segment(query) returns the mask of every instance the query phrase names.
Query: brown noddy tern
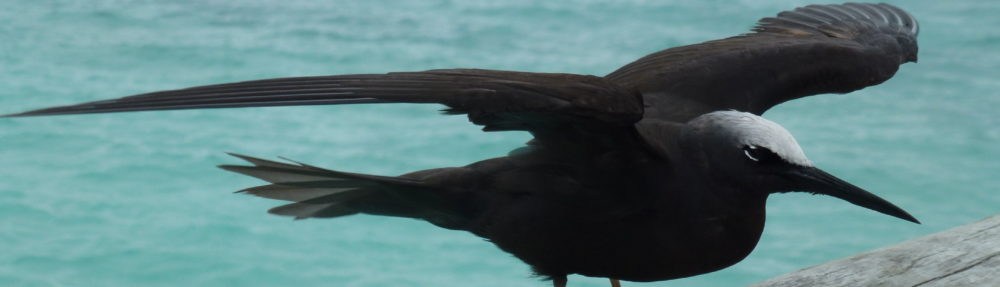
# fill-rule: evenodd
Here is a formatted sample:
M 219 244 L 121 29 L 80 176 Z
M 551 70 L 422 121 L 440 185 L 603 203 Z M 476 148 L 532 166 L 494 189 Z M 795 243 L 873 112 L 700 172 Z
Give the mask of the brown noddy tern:
M 789 100 L 822 93 L 846 93 L 883 82 L 893 76 L 901 64 L 917 61 L 917 21 L 908 13 L 892 5 L 847 3 L 836 5 L 810 5 L 761 19 L 749 34 L 662 50 L 634 61 L 605 76 L 468 69 L 450 69 L 409 72 L 280 78 L 194 87 L 5 115 L 15 117 L 182 109 L 383 103 L 433 103 L 446 105 L 445 114 L 463 114 L 486 131 L 528 131 L 534 137 L 527 145 L 503 157 L 484 160 L 466 166 L 423 170 L 396 176 L 380 176 L 331 170 L 296 162 L 280 162 L 236 155 L 251 165 L 224 165 L 220 168 L 263 179 L 270 184 L 241 190 L 248 194 L 292 202 L 272 209 L 271 213 L 299 218 L 330 218 L 362 213 L 419 219 L 447 229 L 467 231 L 486 239 L 530 265 L 537 274 L 552 280 L 555 286 L 565 286 L 569 274 L 633 281 L 659 281 L 713 272 L 739 262 L 753 250 L 764 228 L 766 198 L 773 193 L 808 192 L 832 196 L 862 207 L 913 222 L 919 222 L 902 209 L 877 196 L 816 168 L 786 129 L 760 115 L 773 106 Z

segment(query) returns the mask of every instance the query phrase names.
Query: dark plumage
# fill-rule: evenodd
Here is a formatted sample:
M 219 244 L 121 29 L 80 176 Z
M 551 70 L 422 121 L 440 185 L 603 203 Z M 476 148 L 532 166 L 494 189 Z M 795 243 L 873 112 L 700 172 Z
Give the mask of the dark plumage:
M 488 240 L 532 266 L 536 272 L 564 287 L 569 273 L 636 281 L 667 280 L 715 271 L 741 261 L 755 246 L 763 229 L 766 197 L 773 193 L 799 191 L 827 194 L 876 211 L 917 223 L 916 219 L 890 203 L 815 168 L 788 133 L 778 125 L 758 116 L 771 107 L 789 100 L 821 93 L 846 93 L 888 80 L 903 63 L 917 61 L 917 22 L 907 13 L 889 4 L 812 5 L 760 20 L 753 33 L 660 51 L 637 60 L 603 77 L 596 76 L 466 69 L 269 79 L 189 88 L 24 112 L 6 117 L 180 109 L 403 102 L 444 104 L 448 114 L 464 114 L 487 131 L 524 130 L 535 136 L 527 146 L 505 156 L 458 167 L 418 171 L 396 177 L 378 176 L 334 171 L 298 163 L 282 163 L 242 156 L 251 166 L 223 165 L 224 169 L 260 178 L 272 184 L 242 190 L 257 196 L 294 202 L 271 209 L 271 213 L 299 218 L 342 216 L 361 213 L 422 219 L 444 228 L 468 231 Z

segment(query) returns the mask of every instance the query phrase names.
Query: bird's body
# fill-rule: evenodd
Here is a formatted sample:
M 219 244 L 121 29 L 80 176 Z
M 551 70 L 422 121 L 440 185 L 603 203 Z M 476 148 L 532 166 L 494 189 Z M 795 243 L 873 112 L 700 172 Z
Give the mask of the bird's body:
M 472 214 L 470 223 L 458 228 L 477 234 L 533 266 L 537 273 L 555 277 L 563 277 L 569 274 L 616 278 L 633 281 L 655 281 L 689 276 L 717 270 L 735 263 L 751 252 L 763 230 L 765 193 L 731 198 L 707 192 L 698 197 L 687 196 L 688 192 L 714 187 L 691 186 L 695 182 L 711 182 L 679 179 L 697 175 L 678 172 L 666 162 L 639 154 L 611 155 L 607 158 L 585 159 L 588 163 L 562 161 L 535 157 L 528 154 L 482 161 L 466 167 L 432 171 L 414 175 L 424 182 L 433 182 L 450 187 L 473 183 L 475 187 L 467 189 L 482 204 Z
M 770 107 L 789 100 L 819 93 L 845 93 L 886 81 L 902 63 L 916 60 L 917 23 L 907 12 L 885 4 L 848 4 L 804 7 L 761 20 L 754 33 L 661 51 L 637 60 L 604 77 L 582 75 L 462 69 L 396 73 L 270 79 L 173 90 L 9 115 L 20 116 L 202 108 L 402 102 L 445 104 L 447 114 L 464 114 L 487 131 L 523 130 L 535 136 L 529 144 L 504 156 L 459 167 L 425 170 L 394 177 L 347 173 L 296 163 L 282 163 L 237 155 L 253 166 L 223 165 L 224 169 L 257 177 L 272 184 L 242 190 L 252 195 L 294 202 L 273 209 L 269 212 L 299 218 L 337 217 L 360 213 L 421 219 L 447 229 L 464 230 L 486 239 L 532 266 L 537 274 L 553 279 L 557 286 L 565 285 L 567 275 L 574 274 L 637 281 L 659 281 L 712 272 L 739 262 L 754 249 L 764 228 L 766 197 L 776 192 L 805 191 L 830 195 L 879 212 L 916 222 L 912 216 L 890 203 L 815 168 L 787 130 L 759 116 Z
M 699 197 L 677 196 L 700 188 L 675 183 L 685 182 L 665 175 L 671 168 L 660 163 L 646 163 L 629 170 L 636 173 L 609 181 L 601 177 L 578 183 L 595 185 L 589 196 L 575 196 L 565 193 L 530 199 L 504 198 L 508 205 L 494 206 L 483 218 L 478 235 L 488 238 L 502 249 L 513 254 L 534 267 L 537 273 L 558 278 L 571 274 L 615 278 L 632 281 L 656 281 L 690 276 L 714 271 L 735 264 L 751 252 L 763 230 L 765 193 L 735 198 L 706 193 Z M 649 177 L 660 178 L 662 182 L 648 181 Z
M 485 160 L 463 167 L 432 169 L 407 174 L 398 177 L 412 182 L 383 182 L 384 186 L 344 192 L 388 193 L 392 195 L 358 195 L 372 200 L 359 200 L 354 197 L 317 200 L 328 186 L 313 188 L 320 196 L 311 197 L 312 202 L 294 204 L 273 209 L 273 213 L 302 217 L 340 216 L 357 212 L 422 219 L 444 228 L 468 231 L 489 240 L 532 266 L 538 274 L 561 279 L 570 274 L 616 278 L 633 281 L 654 281 L 685 277 L 717 270 L 736 263 L 750 253 L 763 230 L 766 192 L 749 193 L 691 172 L 695 168 L 674 165 L 643 150 L 607 153 L 591 158 L 554 157 L 540 148 L 503 157 Z M 340 181 L 343 174 L 316 169 L 303 172 L 298 166 L 252 159 L 259 167 L 227 166 L 223 168 L 291 186 L 310 186 L 287 177 L 306 174 L 305 182 Z M 267 186 L 246 191 L 260 196 L 284 199 L 270 195 Z M 696 192 L 708 189 L 716 190 L 711 193 Z

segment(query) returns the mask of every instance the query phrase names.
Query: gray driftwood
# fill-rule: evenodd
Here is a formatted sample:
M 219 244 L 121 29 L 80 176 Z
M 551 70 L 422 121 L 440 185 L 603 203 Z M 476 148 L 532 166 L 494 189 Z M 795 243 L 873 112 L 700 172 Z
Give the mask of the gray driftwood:
M 995 215 L 984 220 L 850 257 L 807 268 L 752 285 L 752 287 L 829 286 L 917 286 L 926 287 L 939 286 L 943 287 L 964 286 L 1000 286 L 1000 215 Z

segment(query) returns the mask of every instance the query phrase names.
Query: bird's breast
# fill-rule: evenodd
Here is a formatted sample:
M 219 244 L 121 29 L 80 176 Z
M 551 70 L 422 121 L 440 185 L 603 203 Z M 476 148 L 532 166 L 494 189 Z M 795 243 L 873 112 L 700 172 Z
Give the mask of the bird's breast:
M 516 223 L 512 220 L 501 224 L 502 231 L 496 233 L 501 235 L 490 239 L 501 248 L 513 254 L 532 266 L 542 275 L 575 274 L 597 277 L 608 277 L 631 281 L 656 281 L 686 277 L 715 271 L 737 263 L 747 256 L 757 244 L 763 229 L 764 215 L 763 198 L 757 203 L 748 203 L 745 207 L 719 212 L 702 212 L 688 208 L 665 207 L 610 220 L 601 216 L 588 216 L 578 211 L 552 210 L 544 216 L 532 216 L 533 221 Z
M 682 219 L 664 219 L 652 222 L 644 227 L 620 231 L 627 236 L 616 236 L 618 241 L 605 246 L 607 250 L 601 253 L 603 261 L 612 262 L 614 267 L 596 265 L 580 266 L 582 275 L 617 278 L 632 281 L 656 281 L 680 278 L 712 272 L 732 265 L 744 259 L 755 247 L 763 230 L 763 205 L 758 214 L 720 215 Z

